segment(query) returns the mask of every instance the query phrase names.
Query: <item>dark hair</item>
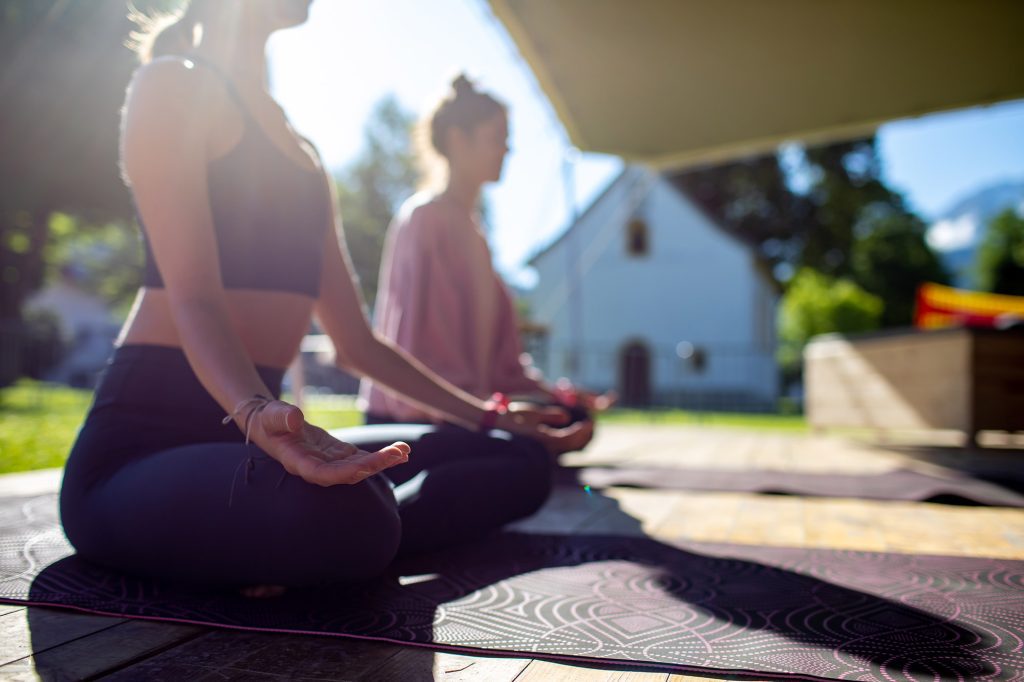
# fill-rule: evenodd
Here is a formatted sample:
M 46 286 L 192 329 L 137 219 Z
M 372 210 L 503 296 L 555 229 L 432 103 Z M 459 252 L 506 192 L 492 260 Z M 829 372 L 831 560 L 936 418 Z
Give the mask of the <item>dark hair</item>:
M 181 8 L 177 12 L 169 13 L 145 14 L 130 5 L 129 17 L 139 28 L 131 34 L 128 44 L 138 55 L 141 62 L 146 63 L 161 56 L 185 54 L 195 46 L 197 28 L 210 13 L 210 9 L 223 0 L 183 0 Z
M 454 126 L 468 132 L 497 114 L 506 112 L 506 106 L 491 95 L 477 90 L 475 86 L 464 74 L 460 74 L 452 83 L 452 94 L 441 101 L 430 117 L 430 143 L 436 151 L 447 158 L 445 146 L 447 131 Z

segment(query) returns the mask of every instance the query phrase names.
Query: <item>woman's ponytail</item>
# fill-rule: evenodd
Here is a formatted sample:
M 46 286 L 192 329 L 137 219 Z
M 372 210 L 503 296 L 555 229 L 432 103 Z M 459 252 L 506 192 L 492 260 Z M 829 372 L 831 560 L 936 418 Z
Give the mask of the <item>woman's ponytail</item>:
M 473 82 L 464 74 L 459 74 L 451 84 L 451 94 L 439 103 L 429 119 L 430 138 L 431 144 L 438 154 L 447 157 L 446 143 L 447 131 L 453 127 L 457 127 L 467 132 L 499 113 L 504 113 L 506 109 L 504 104 L 489 94 L 478 90 Z
M 137 53 L 141 62 L 145 64 L 161 56 L 187 54 L 195 45 L 197 29 L 200 22 L 196 8 L 197 2 L 186 2 L 185 6 L 177 12 L 152 15 L 144 13 L 131 6 L 129 17 L 139 28 L 130 35 L 128 46 Z

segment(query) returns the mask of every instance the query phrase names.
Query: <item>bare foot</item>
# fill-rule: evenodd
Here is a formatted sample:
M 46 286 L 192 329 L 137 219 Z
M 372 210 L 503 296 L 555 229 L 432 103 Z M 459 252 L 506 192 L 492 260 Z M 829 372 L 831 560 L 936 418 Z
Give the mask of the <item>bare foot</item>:
M 239 593 L 244 597 L 257 599 L 274 598 L 283 595 L 286 591 L 285 586 L 273 585 L 256 585 L 242 588 Z

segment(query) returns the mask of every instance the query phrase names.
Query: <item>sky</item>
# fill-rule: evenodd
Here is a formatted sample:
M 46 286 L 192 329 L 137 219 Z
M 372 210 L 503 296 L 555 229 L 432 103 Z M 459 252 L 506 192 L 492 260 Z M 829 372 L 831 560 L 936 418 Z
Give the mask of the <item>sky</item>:
M 484 0 L 315 0 L 308 23 L 274 35 L 270 45 L 271 87 L 297 130 L 316 143 L 329 169 L 341 170 L 361 152 L 364 125 L 376 101 L 393 93 L 404 107 L 422 117 L 445 94 L 452 79 L 462 71 L 510 106 L 510 152 L 501 182 L 487 190 L 490 213 L 490 237 L 497 267 L 511 282 L 527 286 L 533 280 L 525 260 L 564 230 L 571 214 L 565 175 L 566 159 L 576 157 L 564 129 L 511 39 Z M 877 131 L 886 181 L 905 193 L 910 205 L 930 222 L 961 197 L 997 181 L 1024 181 L 1024 100 L 885 124 Z M 581 211 L 620 170 L 623 163 L 614 157 L 584 153 L 576 158 L 572 199 Z

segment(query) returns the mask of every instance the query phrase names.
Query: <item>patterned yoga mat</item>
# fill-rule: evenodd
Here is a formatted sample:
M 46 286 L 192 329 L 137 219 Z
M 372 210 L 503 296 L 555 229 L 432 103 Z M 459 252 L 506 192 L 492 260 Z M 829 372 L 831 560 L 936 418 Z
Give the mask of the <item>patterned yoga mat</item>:
M 1011 507 L 1024 507 L 1024 495 L 995 483 L 965 475 L 953 473 L 941 476 L 905 469 L 900 469 L 878 474 L 823 474 L 767 470 L 692 469 L 688 468 L 624 466 L 620 467 L 593 466 L 589 467 L 561 467 L 558 472 L 560 483 L 587 485 L 596 488 L 619 486 L 680 490 L 767 493 L 888 500 L 949 502 Z
M 741 546 L 660 543 L 646 538 L 504 534 L 460 548 L 397 563 L 393 573 L 366 585 L 293 591 L 278 599 L 248 600 L 230 593 L 127 577 L 94 567 L 72 556 L 57 524 L 53 495 L 0 499 L 0 601 L 58 606 L 111 615 L 204 624 L 232 628 L 340 635 L 473 653 L 502 654 L 708 674 L 742 674 L 793 679 L 908 680 L 1021 680 L 1024 676 L 1024 561 Z

